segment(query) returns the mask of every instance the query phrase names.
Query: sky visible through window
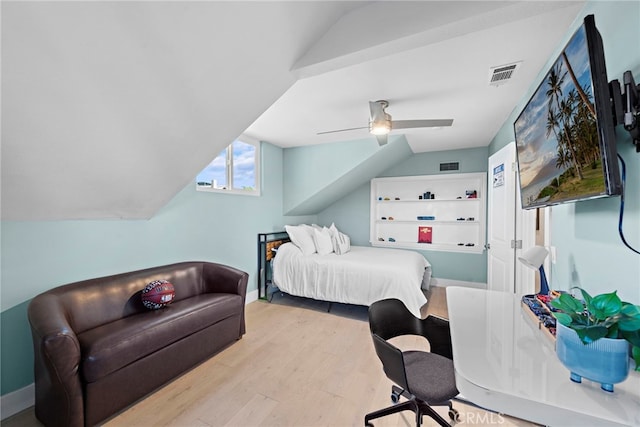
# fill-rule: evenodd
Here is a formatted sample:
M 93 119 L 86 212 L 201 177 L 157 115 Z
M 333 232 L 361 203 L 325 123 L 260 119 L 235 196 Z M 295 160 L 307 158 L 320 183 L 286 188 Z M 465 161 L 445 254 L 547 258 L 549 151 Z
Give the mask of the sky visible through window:
M 234 189 L 255 189 L 256 185 L 255 178 L 255 159 L 256 149 L 253 145 L 245 143 L 241 141 L 236 141 L 232 144 L 233 166 L 233 185 Z M 211 185 L 215 180 L 215 188 L 227 188 L 228 184 L 227 181 L 226 160 L 227 150 L 225 149 L 202 171 L 197 175 L 196 180 L 199 185 Z

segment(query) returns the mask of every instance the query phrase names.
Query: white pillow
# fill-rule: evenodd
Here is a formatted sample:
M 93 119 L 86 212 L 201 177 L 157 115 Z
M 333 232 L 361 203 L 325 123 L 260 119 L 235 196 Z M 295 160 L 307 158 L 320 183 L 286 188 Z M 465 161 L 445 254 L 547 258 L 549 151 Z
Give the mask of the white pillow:
M 316 249 L 319 255 L 326 255 L 331 253 L 334 251 L 333 247 L 332 238 L 328 228 L 325 227 L 320 230 L 314 229 L 314 241 Z
M 338 232 L 338 236 L 334 238 L 334 252 L 339 255 L 345 254 L 350 251 L 350 237 L 344 233 Z
M 305 227 L 301 226 L 297 226 L 285 225 L 285 229 L 289 236 L 292 242 L 301 250 L 304 255 L 310 255 L 316 252 L 316 248 L 311 236 Z
M 350 240 L 349 236 L 343 233 L 338 230 L 334 223 L 328 228 L 332 238 L 333 250 L 336 254 L 341 255 L 350 251 Z
M 333 248 L 334 252 L 338 253 L 337 250 L 337 245 L 336 240 L 339 234 L 339 232 L 337 228 L 333 222 L 329 228 L 329 232 L 331 236 Z

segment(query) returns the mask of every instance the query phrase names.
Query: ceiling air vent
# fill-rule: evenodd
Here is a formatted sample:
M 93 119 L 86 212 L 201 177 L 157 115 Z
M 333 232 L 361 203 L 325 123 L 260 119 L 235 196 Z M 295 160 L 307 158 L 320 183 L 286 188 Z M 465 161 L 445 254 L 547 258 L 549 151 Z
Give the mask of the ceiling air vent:
M 490 78 L 489 85 L 497 86 L 505 83 L 512 79 L 516 70 L 521 63 L 519 62 L 517 63 L 509 64 L 496 67 L 490 69 Z
M 455 171 L 459 170 L 459 162 L 450 162 L 446 163 L 440 163 L 440 171 Z

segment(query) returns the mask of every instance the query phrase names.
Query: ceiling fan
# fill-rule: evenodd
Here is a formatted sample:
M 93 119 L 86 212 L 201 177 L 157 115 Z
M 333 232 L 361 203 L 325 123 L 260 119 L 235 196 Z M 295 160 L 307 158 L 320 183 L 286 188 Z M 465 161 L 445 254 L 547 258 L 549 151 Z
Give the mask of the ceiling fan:
M 347 131 L 359 129 L 364 129 L 368 128 L 370 133 L 375 135 L 380 146 L 387 144 L 387 136 L 391 130 L 411 128 L 438 127 L 446 127 L 452 125 L 454 119 L 433 119 L 411 120 L 392 120 L 392 116 L 384 110 L 390 105 L 387 100 L 379 100 L 374 102 L 369 101 L 370 113 L 369 127 L 360 127 L 321 132 L 317 133 L 319 135 L 323 134 Z

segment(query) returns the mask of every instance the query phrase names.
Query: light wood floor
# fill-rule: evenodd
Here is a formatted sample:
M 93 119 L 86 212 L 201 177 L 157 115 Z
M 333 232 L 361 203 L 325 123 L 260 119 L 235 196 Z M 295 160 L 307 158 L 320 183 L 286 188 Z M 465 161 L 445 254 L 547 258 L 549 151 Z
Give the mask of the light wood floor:
M 328 304 L 284 295 L 276 295 L 273 303 L 258 301 L 248 305 L 246 311 L 247 333 L 243 338 L 215 356 L 109 420 L 105 425 L 109 427 L 134 426 L 362 426 L 365 414 L 390 405 L 391 382 L 385 376 L 372 344 L 364 307 L 334 304 L 330 313 L 325 312 Z M 461 425 L 531 426 L 533 424 L 496 414 L 491 414 L 456 402 L 455 406 L 461 413 Z M 430 291 L 427 312 L 446 317 L 445 288 L 434 288 Z M 26 427 L 39 425 L 31 408 L 2 422 L 5 427 Z M 407 412 L 374 420 L 376 426 L 414 426 L 413 413 Z M 394 342 L 403 348 L 427 349 L 423 340 L 413 337 L 403 337 Z M 432 419 L 424 417 L 424 426 L 436 426 Z M 438 410 L 447 420 L 445 407 Z

